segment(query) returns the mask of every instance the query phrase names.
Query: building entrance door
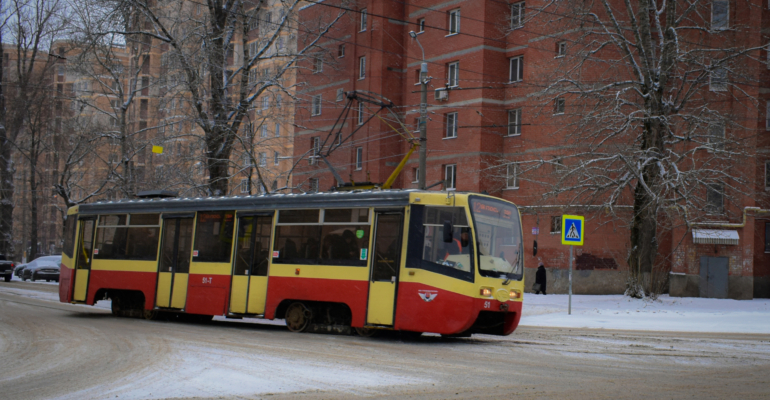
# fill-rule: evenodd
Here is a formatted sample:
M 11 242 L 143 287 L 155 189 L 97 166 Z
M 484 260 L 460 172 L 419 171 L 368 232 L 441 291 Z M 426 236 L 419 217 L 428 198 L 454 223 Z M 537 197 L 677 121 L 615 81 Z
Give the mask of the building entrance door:
M 723 299 L 728 297 L 728 279 L 729 259 L 726 257 L 712 257 L 702 256 L 700 259 L 700 297 L 715 298 L 721 298 Z

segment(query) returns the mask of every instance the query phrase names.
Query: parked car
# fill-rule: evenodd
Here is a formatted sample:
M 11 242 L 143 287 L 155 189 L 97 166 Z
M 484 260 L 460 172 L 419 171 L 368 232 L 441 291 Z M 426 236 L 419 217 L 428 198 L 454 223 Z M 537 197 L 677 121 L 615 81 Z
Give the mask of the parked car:
M 14 267 L 14 262 L 6 260 L 5 255 L 0 255 L 0 276 L 3 276 L 6 282 L 8 282 L 11 280 Z
M 13 272 L 13 275 L 17 276 L 20 280 L 21 278 L 21 274 L 28 264 L 20 264 L 16 266 Z
M 39 257 L 31 262 L 25 267 L 20 276 L 23 281 L 29 279 L 34 282 L 36 280 L 59 281 L 60 268 L 61 260 L 61 256 L 42 256 L 44 257 Z

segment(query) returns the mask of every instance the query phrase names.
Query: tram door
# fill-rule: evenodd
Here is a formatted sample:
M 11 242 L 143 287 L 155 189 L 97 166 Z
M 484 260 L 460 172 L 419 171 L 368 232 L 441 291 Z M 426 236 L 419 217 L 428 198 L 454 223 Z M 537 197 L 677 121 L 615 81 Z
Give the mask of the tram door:
M 272 213 L 255 215 L 239 215 L 237 242 L 233 270 L 230 304 L 230 313 L 253 314 L 264 314 L 268 276 L 268 263 L 270 259 L 272 223 L 273 218 Z
M 86 301 L 89 278 L 91 266 L 93 250 L 94 232 L 96 218 L 79 219 L 79 233 L 75 269 L 73 301 Z
M 185 307 L 192 245 L 194 220 L 193 214 L 182 216 L 164 216 L 160 258 L 158 276 L 158 283 L 156 297 L 156 307 L 171 308 L 181 309 Z
M 375 212 L 375 230 L 372 257 L 370 257 L 371 269 L 367 317 L 367 324 L 378 325 L 393 325 L 394 320 L 395 302 L 398 283 L 399 270 L 401 262 L 401 253 L 403 218 L 403 212 Z

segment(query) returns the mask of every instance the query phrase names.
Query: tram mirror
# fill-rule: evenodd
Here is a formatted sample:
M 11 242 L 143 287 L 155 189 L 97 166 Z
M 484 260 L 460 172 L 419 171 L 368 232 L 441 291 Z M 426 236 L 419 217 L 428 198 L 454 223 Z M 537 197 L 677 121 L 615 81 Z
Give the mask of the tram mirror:
M 533 244 L 533 256 L 536 256 L 538 251 L 538 249 L 537 240 L 535 240 Z
M 445 221 L 443 225 L 443 240 L 445 243 L 449 243 L 453 242 L 453 227 L 451 222 L 449 221 Z

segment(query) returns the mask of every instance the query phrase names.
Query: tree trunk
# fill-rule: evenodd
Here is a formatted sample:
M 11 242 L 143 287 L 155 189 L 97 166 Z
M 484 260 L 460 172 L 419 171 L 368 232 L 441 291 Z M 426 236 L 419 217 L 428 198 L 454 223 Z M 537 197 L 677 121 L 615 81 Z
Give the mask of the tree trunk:
M 30 160 L 30 175 L 29 179 L 30 195 L 30 245 L 31 243 L 30 250 L 29 259 L 33 260 L 38 257 L 38 230 L 39 228 L 38 223 L 37 188 L 38 184 L 36 178 L 36 161 Z

